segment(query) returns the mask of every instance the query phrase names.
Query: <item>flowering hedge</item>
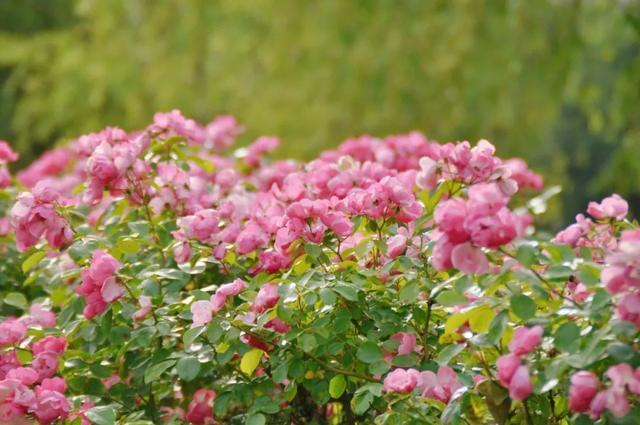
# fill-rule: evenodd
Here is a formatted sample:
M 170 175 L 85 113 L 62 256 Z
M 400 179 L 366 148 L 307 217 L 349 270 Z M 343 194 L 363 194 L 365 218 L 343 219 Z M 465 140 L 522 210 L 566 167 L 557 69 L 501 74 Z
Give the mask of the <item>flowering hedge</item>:
M 636 349 L 640 321 L 640 229 L 627 219 L 627 203 L 616 195 L 589 205 L 585 216 L 553 238 L 533 232 L 533 215 L 542 212 L 555 187 L 542 192 L 542 180 L 519 159 L 500 160 L 489 141 L 438 144 L 417 133 L 378 139 L 366 136 L 353 139 L 307 163 L 268 160 L 268 153 L 278 146 L 277 138 L 263 136 L 246 148 L 230 151 L 242 129 L 232 117 L 219 117 L 204 127 L 175 112 L 157 114 L 149 128 L 129 134 L 115 127 L 87 135 L 47 153 L 12 179 L 6 165 L 18 158 L 7 143 L 0 142 L 0 248 L 3 256 L 0 265 L 0 420 L 6 423 L 137 424 L 163 423 L 224 424 L 424 424 L 526 423 L 530 424 L 639 423 L 640 357 Z

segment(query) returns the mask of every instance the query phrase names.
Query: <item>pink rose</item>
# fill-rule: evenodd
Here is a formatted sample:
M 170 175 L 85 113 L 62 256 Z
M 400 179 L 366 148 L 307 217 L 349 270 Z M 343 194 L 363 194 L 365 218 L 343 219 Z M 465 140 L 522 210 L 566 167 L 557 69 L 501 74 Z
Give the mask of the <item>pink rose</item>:
M 59 337 L 48 335 L 36 342 L 32 346 L 32 352 L 35 356 L 43 352 L 54 352 L 52 353 L 62 354 L 65 350 L 67 342 L 65 336 L 59 336 Z
M 640 294 L 635 292 L 631 293 L 625 294 L 618 304 L 616 308 L 617 313 L 619 317 L 623 320 L 633 323 L 636 327 L 640 329 Z
M 399 332 L 393 335 L 389 339 L 399 341 L 400 343 L 397 349 L 397 355 L 405 355 L 410 354 L 414 352 L 418 352 L 422 349 L 416 343 L 417 339 L 415 333 L 403 332 Z
M 0 162 L 15 162 L 19 157 L 19 155 L 13 151 L 9 144 L 5 141 L 4 140 L 0 140 Z
M 39 375 L 37 371 L 32 368 L 26 367 L 18 367 L 8 372 L 6 376 L 7 379 L 15 379 L 19 381 L 23 384 L 29 386 L 34 384 L 39 381 Z
M 32 413 L 36 416 L 41 424 L 49 424 L 59 419 L 65 419 L 68 415 L 71 405 L 64 395 L 56 391 L 48 390 L 43 390 L 37 392 L 37 405 L 32 409 Z
M 616 193 L 611 196 L 603 199 L 601 203 L 591 202 L 588 204 L 587 213 L 596 219 L 614 218 L 618 220 L 624 219 L 628 212 L 628 203 Z
M 588 411 L 592 401 L 597 394 L 599 383 L 597 376 L 591 372 L 585 371 L 580 371 L 572 375 L 569 391 L 569 406 L 572 411 L 580 413 Z
M 544 331 L 543 326 L 537 325 L 530 328 L 524 327 L 520 327 L 515 330 L 513 337 L 509 345 L 509 348 L 512 353 L 518 355 L 525 355 L 529 353 L 540 343 L 542 335 Z
M 428 398 L 436 399 L 444 403 L 448 403 L 455 391 L 462 387 L 462 385 L 458 379 L 456 374 L 450 367 L 442 366 L 435 375 L 432 371 L 421 372 L 418 386 L 423 389 L 422 396 Z
M 398 368 L 388 374 L 383 381 L 383 386 L 385 390 L 389 392 L 408 393 L 412 392 L 417 387 L 419 372 L 412 369 L 407 370 Z
M 56 324 L 56 317 L 54 313 L 48 310 L 44 310 L 40 304 L 34 304 L 30 307 L 29 314 L 29 318 L 31 323 L 37 324 L 43 327 L 54 327 Z
M 279 299 L 278 290 L 278 285 L 273 283 L 269 283 L 261 287 L 253 303 L 252 310 L 257 313 L 262 313 L 267 310 L 273 307 L 277 304 Z
M 118 170 L 112 160 L 112 159 L 105 155 L 97 154 L 93 154 L 87 161 L 86 166 L 86 170 L 89 175 L 98 182 L 105 185 L 108 184 L 118 177 Z
M 480 248 L 476 248 L 469 242 L 457 245 L 452 249 L 451 256 L 451 261 L 453 266 L 464 273 L 471 274 L 482 274 L 487 272 L 489 267 L 488 261 L 485 255 Z
M 0 347 L 4 345 L 11 345 L 16 343 L 20 341 L 25 338 L 27 331 L 27 327 L 21 321 L 14 319 L 8 319 L 1 323 L 0 324 Z
M 520 365 L 521 361 L 519 356 L 511 353 L 499 357 L 496 362 L 498 378 L 500 382 L 503 386 L 508 387 L 511 380 L 517 369 Z
M 467 241 L 470 237 L 464 225 L 467 214 L 467 207 L 465 201 L 459 198 L 452 198 L 439 203 L 435 210 L 434 216 L 436 224 L 440 230 L 446 233 L 450 242 L 456 244 Z
M 525 365 L 520 365 L 516 370 L 511 379 L 508 388 L 510 397 L 514 400 L 524 400 L 530 396 L 533 390 L 533 387 L 529 373 L 528 367 Z
M 32 368 L 38 372 L 40 379 L 49 378 L 53 377 L 56 373 L 59 365 L 58 356 L 60 354 L 53 352 L 49 351 L 45 351 L 37 354 L 32 361 Z
M 194 325 L 198 326 L 207 324 L 211 321 L 212 317 L 212 306 L 211 302 L 204 300 L 200 300 L 195 302 L 191 305 L 191 309 L 193 321 Z
M 397 234 L 387 239 L 387 256 L 390 258 L 395 258 L 402 254 L 405 251 L 407 242 L 407 236 L 403 234 Z
M 180 243 L 175 247 L 173 251 L 175 260 L 179 264 L 181 264 L 189 262 L 192 253 L 190 243 L 185 241 Z
M 427 156 L 420 158 L 419 162 L 420 170 L 416 176 L 416 184 L 422 189 L 426 189 L 431 190 L 435 188 L 437 184 L 438 177 L 437 172 L 437 164 L 434 160 Z
M 211 424 L 215 423 L 213 416 L 213 403 L 216 397 L 216 393 L 213 391 L 205 388 L 201 388 L 195 392 L 191 401 L 188 407 L 186 418 L 189 423 L 198 425 Z

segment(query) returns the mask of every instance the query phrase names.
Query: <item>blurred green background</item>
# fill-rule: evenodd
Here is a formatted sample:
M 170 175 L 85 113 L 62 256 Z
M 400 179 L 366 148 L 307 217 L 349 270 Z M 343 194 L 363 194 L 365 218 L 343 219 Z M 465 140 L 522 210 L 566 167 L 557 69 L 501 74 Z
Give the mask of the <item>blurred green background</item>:
M 497 145 L 501 156 L 522 156 L 551 183 L 563 184 L 562 208 L 555 218 L 555 226 L 568 221 L 592 199 L 616 191 L 632 200 L 637 212 L 640 203 L 640 7 L 636 0 L 107 0 L 1 0 L 0 5 L 0 138 L 10 140 L 22 154 L 21 166 L 58 141 L 113 124 L 131 130 L 147 125 L 155 112 L 177 108 L 204 123 L 217 114 L 235 114 L 246 127 L 245 143 L 258 134 L 280 135 L 283 143 L 278 155 L 307 159 L 350 136 L 366 133 L 382 135 L 418 129 L 437 140 L 488 139 Z

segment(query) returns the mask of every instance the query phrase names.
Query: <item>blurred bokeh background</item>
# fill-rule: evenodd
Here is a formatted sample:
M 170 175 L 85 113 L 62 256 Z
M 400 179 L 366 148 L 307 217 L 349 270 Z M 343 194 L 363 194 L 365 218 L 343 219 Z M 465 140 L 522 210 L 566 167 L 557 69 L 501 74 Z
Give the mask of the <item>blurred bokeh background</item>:
M 640 200 L 640 6 L 638 0 L 138 0 L 0 0 L 0 139 L 10 140 L 22 155 L 20 167 L 56 142 L 112 124 L 131 130 L 147 125 L 154 112 L 177 108 L 204 123 L 217 114 L 234 114 L 246 127 L 245 142 L 262 133 L 281 136 L 280 156 L 307 159 L 351 136 L 362 134 L 384 135 L 418 129 L 437 140 L 477 140 L 485 137 L 498 146 L 500 156 L 522 156 L 551 183 L 562 183 L 561 205 L 554 219 L 556 226 L 571 220 L 575 213 L 584 209 L 588 200 L 615 191 L 631 199 L 637 213 Z

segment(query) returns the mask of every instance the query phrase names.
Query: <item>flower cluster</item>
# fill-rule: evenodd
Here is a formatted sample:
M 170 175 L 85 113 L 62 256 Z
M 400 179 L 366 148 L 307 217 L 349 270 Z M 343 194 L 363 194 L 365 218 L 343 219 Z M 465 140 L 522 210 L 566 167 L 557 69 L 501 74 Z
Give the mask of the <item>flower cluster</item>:
M 72 406 L 64 394 L 66 390 L 66 382 L 56 375 L 60 364 L 60 356 L 64 353 L 67 343 L 65 337 L 49 335 L 35 341 L 27 337 L 27 332 L 30 327 L 42 328 L 55 326 L 55 314 L 37 305 L 33 305 L 29 314 L 18 319 L 10 318 L 0 322 L 0 349 L 4 350 L 0 356 L 0 423 L 16 423 L 28 416 L 33 417 L 41 424 L 49 424 L 68 417 Z M 18 350 L 25 350 L 30 353 L 31 360 L 27 363 L 18 359 Z
M 532 220 L 552 190 L 527 203 L 526 195 L 543 189 L 542 179 L 520 159 L 500 159 L 489 142 L 437 143 L 416 132 L 379 138 L 368 136 L 354 138 L 306 163 L 269 158 L 280 142 L 273 136 L 260 137 L 230 151 L 243 129 L 234 118 L 222 115 L 204 126 L 175 111 L 157 114 L 149 127 L 130 133 L 113 127 L 87 135 L 49 152 L 16 176 L 30 192 L 19 194 L 9 215 L 15 236 L 0 229 L 7 259 L 0 267 L 0 423 L 26 418 L 44 423 L 67 420 L 166 423 L 430 423 L 459 417 L 470 423 L 528 422 L 545 414 L 550 423 L 625 416 L 634 421 L 640 386 L 636 349 L 640 324 L 640 233 L 635 222 L 625 220 L 629 207 L 617 194 L 588 206 L 586 215 L 551 239 L 533 234 Z M 0 142 L 0 171 L 16 156 Z M 54 306 L 59 315 L 36 303 L 20 318 L 31 300 Z M 12 188 L 2 193 L 9 198 L 18 192 Z M 21 259 L 16 249 L 29 252 Z
M 36 184 L 31 192 L 26 192 L 19 195 L 16 203 L 11 210 L 10 215 L 11 223 L 16 233 L 16 242 L 18 249 L 24 251 L 38 243 L 44 235 L 49 245 L 54 248 L 59 248 L 71 243 L 73 236 L 72 231 L 67 220 L 59 213 L 58 209 L 65 204 L 65 200 L 57 190 L 48 181 L 41 181 Z
M 512 399 L 517 400 L 524 400 L 530 396 L 533 390 L 529 369 L 527 365 L 522 363 L 523 357 L 533 351 L 540 342 L 542 337 L 543 329 L 541 326 L 535 326 L 531 328 L 521 327 L 515 330 L 513 337 L 509 345 L 510 353 L 500 356 L 496 363 L 499 381 L 504 386 L 509 389 L 509 394 Z
M 240 279 L 236 279 L 234 282 L 221 285 L 212 296 L 210 300 L 202 300 L 194 302 L 191 306 L 191 310 L 193 317 L 193 321 L 194 325 L 203 325 L 209 323 L 212 318 L 212 314 L 221 310 L 225 304 L 228 297 L 237 296 L 245 287 L 245 282 Z
M 106 310 L 108 303 L 114 302 L 122 296 L 124 291 L 122 287 L 118 282 L 116 273 L 120 266 L 119 262 L 113 257 L 104 251 L 98 250 L 93 253 L 91 265 L 82 271 L 82 284 L 76 287 L 76 292 L 85 297 L 86 304 L 84 310 L 84 314 L 87 319 L 90 319 Z
M 454 198 L 446 200 L 439 204 L 435 212 L 435 220 L 439 230 L 443 233 L 438 240 L 434 249 L 434 267 L 439 270 L 445 270 L 454 267 L 463 272 L 473 274 L 479 274 L 488 272 L 489 263 L 481 248 L 497 248 L 512 241 L 518 236 L 522 236 L 530 218 L 513 213 L 506 207 L 509 199 L 497 183 L 476 184 L 470 188 L 468 194 L 468 199 Z
M 612 220 L 623 220 L 626 216 L 628 212 L 628 203 L 618 195 L 615 194 L 610 197 L 603 199 L 601 203 L 590 202 L 587 211 L 593 218 L 597 220 L 595 223 L 590 219 L 581 214 L 576 215 L 576 223 L 572 224 L 557 234 L 554 239 L 555 242 L 570 245 L 574 247 L 589 247 L 589 248 L 610 250 L 615 248 L 616 242 L 613 232 L 614 230 L 610 222 Z
M 384 390 L 404 394 L 411 393 L 414 389 L 418 389 L 422 397 L 434 399 L 447 404 L 453 395 L 462 385 L 458 379 L 456 373 L 449 367 L 443 366 L 438 369 L 437 373 L 430 371 L 419 371 L 415 369 L 395 369 L 386 376 L 384 380 Z
M 608 368 L 606 375 L 612 383 L 606 389 L 594 373 L 587 371 L 581 371 L 572 375 L 569 393 L 569 406 L 572 411 L 580 413 L 589 413 L 591 419 L 595 420 L 599 418 L 606 409 L 614 416 L 620 418 L 625 417 L 631 408 L 628 396 L 632 394 L 636 395 L 640 394 L 640 368 L 634 370 L 629 364 L 621 363 Z

